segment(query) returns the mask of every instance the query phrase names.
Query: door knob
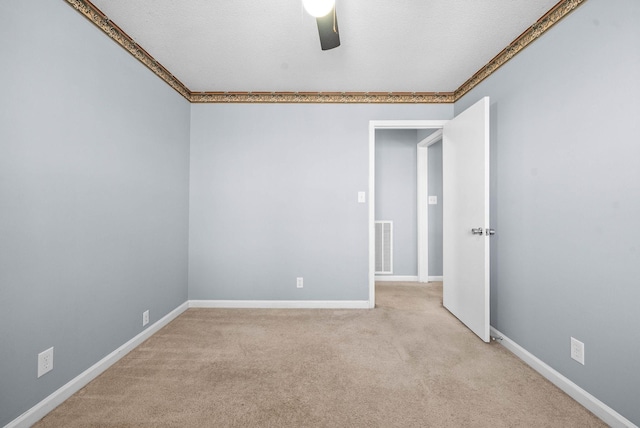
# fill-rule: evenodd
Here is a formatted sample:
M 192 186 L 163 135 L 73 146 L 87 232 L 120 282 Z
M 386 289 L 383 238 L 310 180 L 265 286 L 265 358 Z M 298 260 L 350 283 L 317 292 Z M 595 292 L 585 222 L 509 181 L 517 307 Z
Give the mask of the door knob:
M 472 234 L 477 235 L 482 235 L 484 234 L 484 230 L 481 226 L 481 228 L 472 228 L 471 230 Z
M 495 230 L 490 228 L 488 228 L 485 230 L 485 234 L 488 236 L 495 235 Z

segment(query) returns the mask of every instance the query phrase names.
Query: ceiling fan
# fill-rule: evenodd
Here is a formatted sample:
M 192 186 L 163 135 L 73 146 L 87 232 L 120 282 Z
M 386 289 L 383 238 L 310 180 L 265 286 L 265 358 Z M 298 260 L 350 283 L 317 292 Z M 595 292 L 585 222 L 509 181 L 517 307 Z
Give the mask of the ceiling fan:
M 328 50 L 340 46 L 340 42 L 335 4 L 335 0 L 302 0 L 305 10 L 311 15 L 316 17 L 321 47 L 322 50 Z

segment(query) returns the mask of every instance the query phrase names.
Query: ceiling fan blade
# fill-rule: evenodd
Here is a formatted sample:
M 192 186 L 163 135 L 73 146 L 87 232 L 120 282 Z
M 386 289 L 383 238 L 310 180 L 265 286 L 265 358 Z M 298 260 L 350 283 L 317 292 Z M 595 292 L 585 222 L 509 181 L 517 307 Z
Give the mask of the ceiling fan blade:
M 335 5 L 331 12 L 322 17 L 316 18 L 321 46 L 321 50 L 328 50 L 340 46 L 340 42 L 336 11 L 335 12 Z

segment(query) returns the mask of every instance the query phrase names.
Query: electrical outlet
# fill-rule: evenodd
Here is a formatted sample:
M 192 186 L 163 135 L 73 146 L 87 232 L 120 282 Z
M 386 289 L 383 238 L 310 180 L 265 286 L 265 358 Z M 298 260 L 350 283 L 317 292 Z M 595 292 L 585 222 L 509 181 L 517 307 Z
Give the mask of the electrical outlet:
M 303 279 L 302 277 L 298 277 L 296 283 L 297 288 L 303 288 Z
M 38 354 L 37 376 L 38 378 L 47 373 L 53 369 L 53 352 L 54 348 L 52 347 Z
M 143 312 L 142 323 L 143 326 L 146 326 L 149 322 L 149 310 L 147 310 Z
M 572 337 L 571 338 L 571 358 L 580 363 L 583 365 L 585 364 L 584 359 L 584 343 Z

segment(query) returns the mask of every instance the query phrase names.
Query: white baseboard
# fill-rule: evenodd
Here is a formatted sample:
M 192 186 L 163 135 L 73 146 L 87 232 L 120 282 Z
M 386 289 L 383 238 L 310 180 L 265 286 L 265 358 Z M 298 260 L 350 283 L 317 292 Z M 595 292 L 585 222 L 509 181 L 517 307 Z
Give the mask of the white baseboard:
M 517 356 L 527 364 L 594 414 L 612 427 L 629 428 L 639 428 L 627 419 L 605 404 L 535 356 L 507 337 L 495 328 L 491 327 L 491 336 L 498 338 L 503 338 L 500 342 L 503 346 Z
M 418 280 L 418 276 L 411 276 L 389 275 L 376 275 L 374 279 L 378 282 L 417 282 Z
M 366 309 L 370 308 L 369 301 L 322 301 L 310 300 L 306 301 L 290 300 L 189 300 L 189 308 L 219 308 L 274 309 Z
M 431 282 L 436 282 L 434 281 L 442 282 L 443 280 L 443 276 L 428 276 L 428 281 Z
M 188 302 L 185 302 L 137 335 L 67 383 L 54 392 L 30 409 L 4 427 L 5 428 L 15 428 L 30 427 L 98 376 L 139 345 L 189 308 Z

